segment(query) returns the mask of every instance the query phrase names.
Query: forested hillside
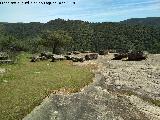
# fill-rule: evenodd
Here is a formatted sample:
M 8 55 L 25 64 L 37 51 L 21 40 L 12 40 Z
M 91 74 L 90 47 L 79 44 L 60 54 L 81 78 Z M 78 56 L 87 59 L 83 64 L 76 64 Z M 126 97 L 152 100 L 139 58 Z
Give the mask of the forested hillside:
M 58 30 L 62 30 L 67 32 L 73 39 L 69 46 L 64 49 L 67 50 L 86 50 L 97 51 L 107 49 L 114 49 L 118 50 L 121 49 L 128 50 L 132 49 L 137 50 L 146 50 L 152 53 L 160 53 L 160 25 L 160 18 L 146 18 L 137 22 L 133 20 L 128 20 L 123 22 L 115 23 L 103 22 L 105 23 L 92 23 L 76 20 L 68 20 L 58 19 L 50 21 L 46 23 L 33 23 L 35 22 L 29 23 L 0 23 L 0 44 L 1 50 L 12 49 L 10 50 L 21 51 L 25 51 L 36 52 L 46 50 L 49 48 L 45 48 L 40 45 L 39 46 L 39 42 L 43 33 L 48 30 L 53 31 Z
M 120 22 L 123 23 L 134 24 L 138 24 L 151 25 L 160 26 L 160 17 L 150 17 L 146 18 L 133 18 L 122 21 Z

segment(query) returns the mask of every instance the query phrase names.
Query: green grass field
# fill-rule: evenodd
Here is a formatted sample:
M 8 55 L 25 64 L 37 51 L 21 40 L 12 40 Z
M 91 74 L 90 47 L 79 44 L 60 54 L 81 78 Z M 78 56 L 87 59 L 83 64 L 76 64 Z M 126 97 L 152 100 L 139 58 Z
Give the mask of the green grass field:
M 29 62 L 29 58 L 28 60 L 27 57 L 30 54 L 23 53 L 22 54 L 18 56 L 20 61 L 16 64 L 10 65 L 0 65 L 0 69 L 5 68 L 6 72 L 2 74 L 1 72 L 0 75 L 0 120 L 16 120 L 21 119 L 26 115 L 32 111 L 35 106 L 39 105 L 42 101 L 50 92 L 51 91 L 56 90 L 61 88 L 72 89 L 76 91 L 93 81 L 92 80 L 93 74 L 90 72 L 88 68 L 83 68 L 75 66 L 72 65 L 71 62 L 67 61 L 53 62 L 45 61 L 33 63 Z

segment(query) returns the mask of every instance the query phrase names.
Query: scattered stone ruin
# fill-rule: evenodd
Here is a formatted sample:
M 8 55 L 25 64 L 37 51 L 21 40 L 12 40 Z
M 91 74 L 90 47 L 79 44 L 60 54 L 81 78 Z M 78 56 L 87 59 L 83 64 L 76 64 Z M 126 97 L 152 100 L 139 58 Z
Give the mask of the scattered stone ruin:
M 98 53 L 92 53 L 89 51 L 84 51 L 83 53 L 78 51 L 75 51 L 71 52 L 67 52 L 66 55 L 61 55 L 53 54 L 49 52 L 46 53 L 44 52 L 39 55 L 40 56 L 36 55 L 30 58 L 31 60 L 31 62 L 36 62 L 46 60 L 51 59 L 51 62 L 59 61 L 64 60 L 72 60 L 74 62 L 84 62 L 86 60 L 90 60 L 97 59 L 98 57 Z
M 50 52 L 44 52 L 39 55 L 40 56 L 35 56 L 31 57 L 31 62 L 35 62 L 40 61 L 47 60 L 51 59 L 51 62 L 66 60 L 72 60 L 74 62 L 83 62 L 89 60 L 93 60 L 98 58 L 98 55 L 108 55 L 111 51 L 111 53 L 116 51 L 114 50 L 100 50 L 99 53 L 100 54 L 89 51 L 81 51 L 83 52 L 77 51 L 68 52 L 64 55 L 61 55 L 53 54 Z M 131 61 L 135 61 L 142 60 L 146 59 L 148 54 L 147 52 L 139 51 L 121 51 L 123 50 L 119 51 L 118 53 L 114 53 L 114 57 L 113 60 L 121 60 L 123 59 Z
M 131 51 L 129 52 L 125 52 L 115 53 L 114 56 L 113 60 L 120 60 L 124 58 L 127 58 L 127 60 L 132 61 L 136 61 L 145 60 L 147 58 L 148 52 L 142 51 Z

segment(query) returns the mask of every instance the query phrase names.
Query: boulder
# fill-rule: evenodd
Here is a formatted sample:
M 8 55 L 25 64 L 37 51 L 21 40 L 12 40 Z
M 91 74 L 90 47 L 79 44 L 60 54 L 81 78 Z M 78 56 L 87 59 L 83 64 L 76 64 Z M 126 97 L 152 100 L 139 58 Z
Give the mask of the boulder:
M 85 60 L 84 55 L 67 55 L 65 56 L 67 60 L 72 60 L 74 62 L 84 62 Z
M 72 61 L 75 62 L 84 62 L 85 60 L 85 58 L 83 57 L 76 56 L 78 57 L 72 57 Z
M 40 61 L 41 57 L 37 56 L 34 56 L 32 57 L 30 62 L 35 62 Z
M 91 60 L 99 58 L 98 57 L 98 53 L 91 53 L 86 55 L 85 56 L 85 60 Z
M 117 53 L 115 54 L 114 55 L 113 61 L 114 60 L 120 60 L 124 58 L 127 58 L 128 54 L 126 53 Z
M 68 60 L 72 60 L 73 55 L 65 55 L 66 59 Z
M 66 57 L 62 55 L 56 55 L 56 54 L 52 56 L 52 62 L 59 60 L 59 61 L 66 60 Z
M 41 53 L 40 57 L 44 57 L 43 56 L 47 58 L 48 59 L 52 59 L 53 54 L 50 52 L 45 52 Z
M 39 57 L 41 59 L 39 60 L 45 61 L 43 60 L 47 60 L 49 59 L 45 56 Z
M 128 53 L 128 60 L 132 61 L 136 61 L 145 60 L 147 57 L 148 53 L 147 52 L 139 51 L 132 51 Z

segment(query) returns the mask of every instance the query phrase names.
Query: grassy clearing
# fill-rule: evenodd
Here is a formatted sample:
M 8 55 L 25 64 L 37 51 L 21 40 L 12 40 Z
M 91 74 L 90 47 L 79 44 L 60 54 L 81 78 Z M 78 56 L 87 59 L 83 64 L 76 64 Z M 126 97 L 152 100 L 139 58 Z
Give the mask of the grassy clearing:
M 77 91 L 82 87 L 88 84 L 92 81 L 93 74 L 86 68 L 79 68 L 76 66 L 72 66 L 70 62 L 66 61 L 60 62 L 56 62 L 52 63 L 48 61 L 47 61 L 32 63 L 25 57 L 29 56 L 29 55 L 25 53 L 24 53 L 19 56 L 19 63 L 14 65 L 1 65 L 0 68 L 5 68 L 6 70 L 5 74 L 0 74 L 0 112 L 1 110 L 0 116 L 0 120 L 16 120 L 21 119 L 27 114 L 31 112 L 35 106 L 39 105 L 42 101 L 48 94 L 51 91 L 56 90 L 61 88 L 72 89 L 74 90 L 72 91 Z

